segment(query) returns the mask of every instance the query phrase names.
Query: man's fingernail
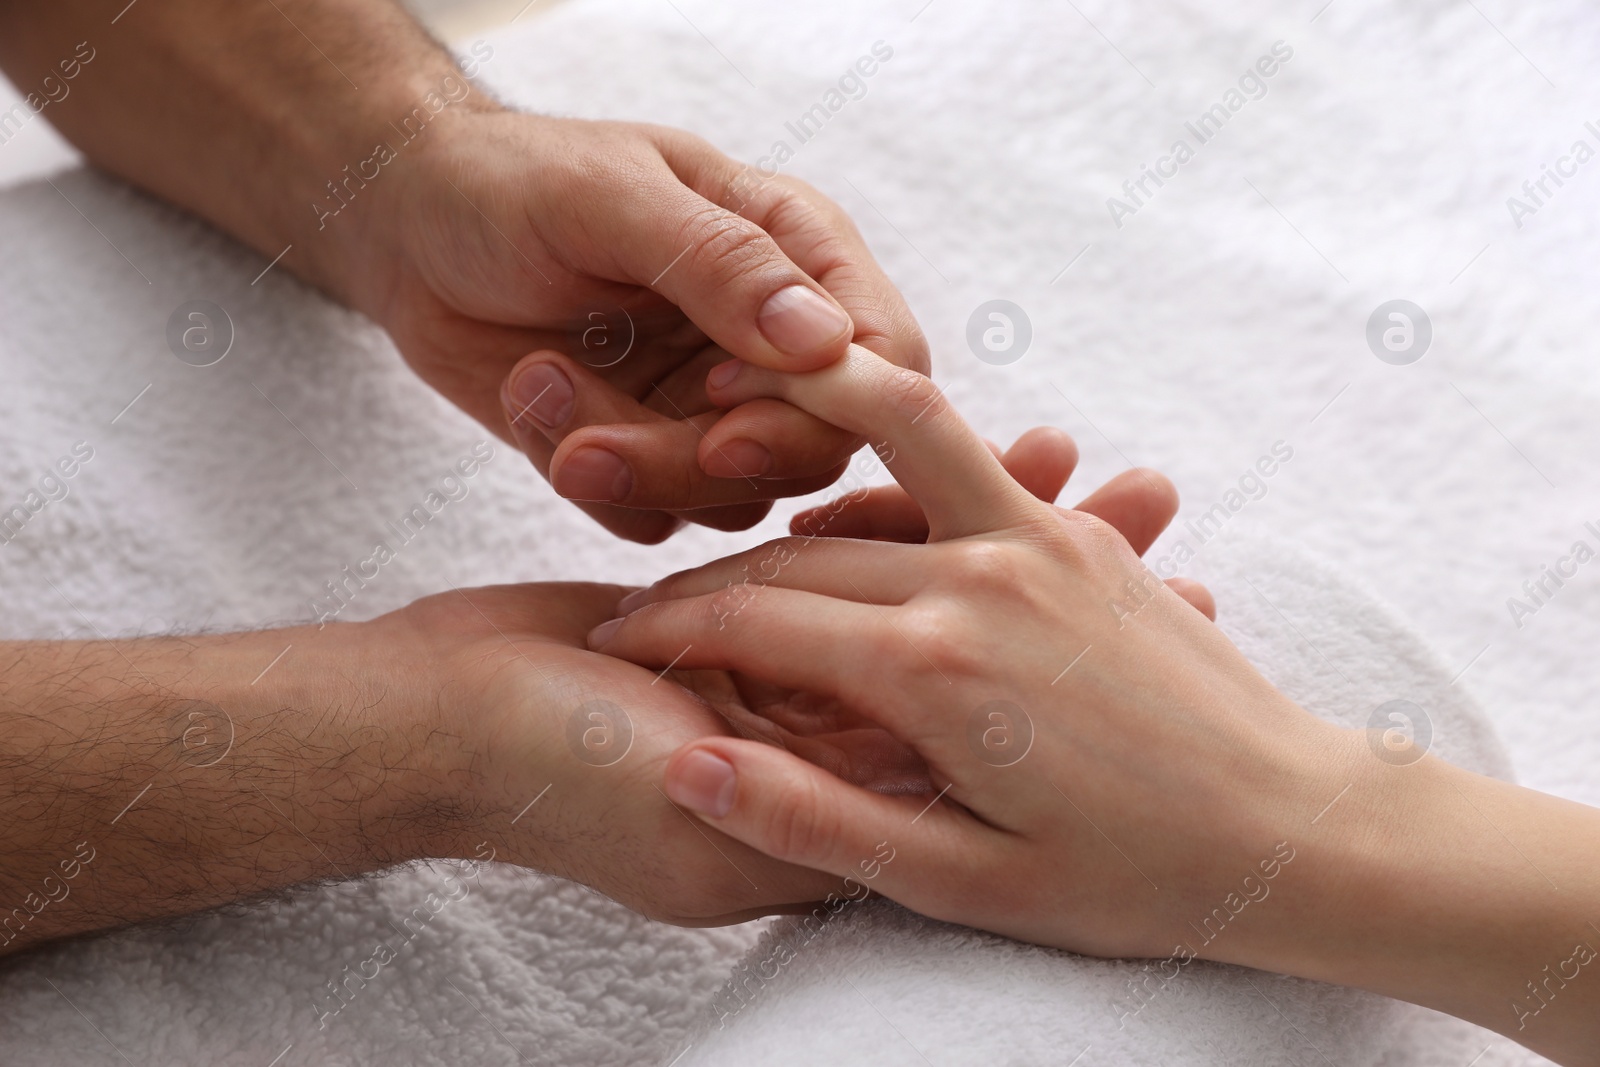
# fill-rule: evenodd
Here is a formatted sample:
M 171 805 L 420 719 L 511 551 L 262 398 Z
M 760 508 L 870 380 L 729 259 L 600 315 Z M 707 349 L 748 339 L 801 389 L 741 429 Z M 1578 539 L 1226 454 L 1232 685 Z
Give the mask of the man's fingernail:
M 739 360 L 731 360 L 713 367 L 708 373 L 706 382 L 708 389 L 722 389 L 731 384 L 739 375 L 745 364 Z
M 758 326 L 763 335 L 779 350 L 790 355 L 806 355 L 835 341 L 853 327 L 850 318 L 844 310 L 806 286 L 795 284 L 779 290 L 768 298 L 758 314 Z
M 552 484 L 559 495 L 571 500 L 617 502 L 625 500 L 632 491 L 633 475 L 626 463 L 616 454 L 602 448 L 583 447 L 571 454 L 555 473 Z
M 617 609 L 619 616 L 624 616 L 630 614 L 645 603 L 650 587 L 645 587 L 634 591 L 626 595 L 618 602 Z
M 587 644 L 590 649 L 597 649 L 603 647 L 621 625 L 624 620 L 620 618 L 616 618 L 603 623 L 591 630 L 587 637 Z
M 772 467 L 773 457 L 769 450 L 753 440 L 735 438 L 713 449 L 707 457 L 706 472 L 714 477 L 762 477 Z
M 550 428 L 561 426 L 571 417 L 574 405 L 574 392 L 571 382 L 560 368 L 548 363 L 536 363 L 520 372 L 510 383 L 510 398 L 515 407 L 514 421 L 531 414 L 539 423 Z
M 666 779 L 665 790 L 670 799 L 688 809 L 716 818 L 726 817 L 733 804 L 736 783 L 735 768 L 724 759 L 704 750 L 693 750 L 677 763 L 672 774 Z

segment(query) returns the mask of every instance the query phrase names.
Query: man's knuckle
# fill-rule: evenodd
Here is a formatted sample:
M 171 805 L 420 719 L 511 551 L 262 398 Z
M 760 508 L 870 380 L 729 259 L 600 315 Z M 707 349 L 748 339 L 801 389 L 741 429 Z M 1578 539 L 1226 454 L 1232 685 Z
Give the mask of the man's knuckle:
M 723 208 L 708 204 L 705 209 L 694 214 L 684 225 L 684 246 L 691 249 L 696 264 L 701 270 L 723 275 L 738 275 L 770 259 L 771 240 L 760 227 Z

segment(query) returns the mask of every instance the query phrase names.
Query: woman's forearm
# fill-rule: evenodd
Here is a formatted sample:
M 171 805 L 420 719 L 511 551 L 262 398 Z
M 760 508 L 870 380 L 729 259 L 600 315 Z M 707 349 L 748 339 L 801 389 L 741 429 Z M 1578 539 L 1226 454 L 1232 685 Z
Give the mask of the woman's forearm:
M 12 111 L 8 133 L 27 121 L 48 120 L 97 165 L 206 218 L 271 258 L 290 248 L 282 263 L 346 302 L 361 307 L 360 270 L 351 269 L 372 218 L 368 189 L 390 164 L 375 159 L 461 113 L 496 106 L 458 70 L 453 60 L 392 0 L 260 0 L 223 4 L 197 0 L 145 0 L 123 7 L 124 0 L 62 0 L 49 4 L 0 4 L 0 65 L 31 101 Z
M 1430 1007 L 1492 1029 L 1564 1064 L 1600 1062 L 1600 810 L 1457 769 L 1431 757 L 1403 767 L 1373 758 L 1363 736 L 1351 740 L 1349 787 L 1293 836 L 1298 858 L 1284 869 L 1271 904 L 1263 907 L 1241 931 L 1253 939 L 1242 963 L 1363 988 Z

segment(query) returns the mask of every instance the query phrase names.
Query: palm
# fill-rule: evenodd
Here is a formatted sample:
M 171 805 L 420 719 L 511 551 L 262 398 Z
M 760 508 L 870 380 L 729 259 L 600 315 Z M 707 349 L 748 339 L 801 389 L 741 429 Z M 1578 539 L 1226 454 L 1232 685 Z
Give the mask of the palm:
M 491 224 L 460 200 L 433 208 L 446 218 L 419 230 L 426 235 L 450 233 L 450 239 L 424 237 L 400 268 L 387 325 L 403 355 L 422 378 L 471 415 L 505 437 L 505 422 L 499 403 L 499 387 L 517 361 L 533 350 L 553 349 L 572 356 L 625 394 L 658 413 L 676 418 L 710 411 L 702 379 L 682 372 L 692 364 L 709 366 L 724 358 L 677 308 L 642 286 L 614 282 L 568 266 L 549 253 L 541 237 L 528 226 L 523 232 L 505 232 L 516 225 L 508 218 Z

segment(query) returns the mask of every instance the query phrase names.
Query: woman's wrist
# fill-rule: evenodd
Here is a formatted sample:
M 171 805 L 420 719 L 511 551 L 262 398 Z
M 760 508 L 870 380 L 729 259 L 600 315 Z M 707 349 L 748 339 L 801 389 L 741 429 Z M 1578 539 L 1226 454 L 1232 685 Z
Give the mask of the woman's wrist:
M 1564 1062 L 1585 1062 L 1574 1054 L 1600 1045 L 1600 882 L 1591 860 L 1600 844 L 1600 812 L 1463 770 L 1430 756 L 1398 754 L 1367 731 L 1341 731 L 1317 774 L 1327 787 L 1327 806 L 1307 811 L 1298 832 L 1284 831 L 1295 853 L 1275 883 L 1271 900 L 1260 905 L 1226 958 L 1270 971 L 1352 986 L 1427 1006 L 1494 1030 Z

